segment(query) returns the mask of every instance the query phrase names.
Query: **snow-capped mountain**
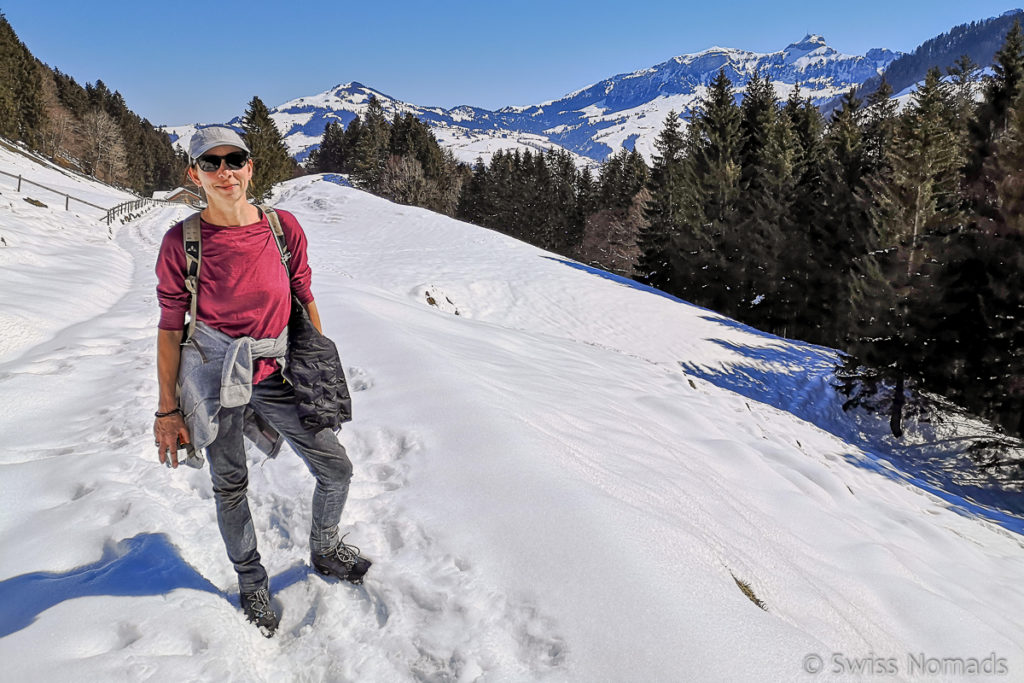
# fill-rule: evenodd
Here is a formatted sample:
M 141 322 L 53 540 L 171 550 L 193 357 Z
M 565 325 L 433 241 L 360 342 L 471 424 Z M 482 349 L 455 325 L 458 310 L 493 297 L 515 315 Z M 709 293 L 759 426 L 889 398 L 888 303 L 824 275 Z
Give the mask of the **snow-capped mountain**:
M 376 96 L 389 115 L 411 113 L 430 125 L 441 144 L 451 149 L 461 161 L 488 160 L 496 149 L 525 148 L 536 150 L 559 146 L 578 156 L 580 163 L 598 162 L 620 149 L 636 149 L 649 157 L 653 151 L 653 143 L 669 110 L 688 113 L 721 69 L 741 92 L 755 72 L 769 77 L 782 99 L 798 86 L 802 96 L 820 104 L 880 73 L 901 53 L 877 48 L 862 56 L 841 54 L 829 46 L 820 35 L 809 35 L 781 50 L 765 54 L 716 46 L 696 54 L 679 56 L 649 68 L 617 75 L 552 101 L 524 107 L 507 107 L 494 111 L 464 105 L 451 109 L 418 106 L 395 99 L 357 82 L 339 85 L 323 93 L 291 100 L 270 110 L 284 136 L 291 152 L 301 161 L 317 144 L 328 121 L 336 120 L 346 124 L 364 112 L 371 95 Z M 186 140 L 192 126 L 167 129 Z
M 288 445 L 276 459 L 250 458 L 247 502 L 282 624 L 270 642 L 245 621 L 219 531 L 209 469 L 160 467 L 150 433 L 158 393 L 153 340 L 159 317 L 153 261 L 165 232 L 191 209 L 165 204 L 126 224 L 98 225 L 94 211 L 66 210 L 17 176 L 110 205 L 130 195 L 31 161 L 1 144 L 0 228 L 0 681 L 208 682 L 663 681 L 1021 681 L 1024 664 L 1024 522 L 1019 491 L 1000 484 L 968 454 L 971 428 L 960 419 L 921 425 L 897 443 L 884 416 L 845 410 L 833 386 L 836 351 L 763 333 L 632 282 L 437 213 L 392 203 L 315 173 L 277 185 L 272 202 L 298 217 L 308 238 L 314 291 L 325 330 L 338 344 L 353 392 L 355 417 L 339 435 L 355 467 L 341 529 L 375 562 L 362 587 L 323 580 L 308 564 L 309 503 L 314 480 Z

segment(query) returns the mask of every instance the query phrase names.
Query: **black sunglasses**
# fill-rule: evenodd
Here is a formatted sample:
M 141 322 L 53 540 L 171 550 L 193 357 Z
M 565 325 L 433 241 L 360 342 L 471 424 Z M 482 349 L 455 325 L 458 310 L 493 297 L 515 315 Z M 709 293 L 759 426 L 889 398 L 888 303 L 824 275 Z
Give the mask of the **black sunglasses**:
M 219 170 L 221 165 L 222 159 L 229 170 L 239 170 L 246 164 L 249 159 L 249 154 L 244 151 L 237 151 L 221 156 L 210 154 L 206 154 L 202 155 L 196 159 L 196 164 L 203 172 L 214 172 Z

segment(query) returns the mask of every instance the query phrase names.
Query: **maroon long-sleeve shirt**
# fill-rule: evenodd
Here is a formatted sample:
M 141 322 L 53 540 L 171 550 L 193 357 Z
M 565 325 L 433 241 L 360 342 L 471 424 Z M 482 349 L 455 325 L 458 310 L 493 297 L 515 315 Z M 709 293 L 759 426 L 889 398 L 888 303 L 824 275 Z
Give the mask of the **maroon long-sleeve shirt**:
M 197 319 L 232 337 L 250 336 L 256 339 L 278 336 L 288 324 L 291 308 L 291 291 L 304 306 L 314 300 L 310 289 L 311 273 L 308 263 L 306 237 L 299 223 L 290 213 L 278 210 L 287 247 L 291 254 L 288 273 L 282 265 L 279 251 L 266 216 L 252 225 L 232 227 L 217 226 L 201 221 L 202 253 L 197 312 Z M 182 237 L 183 223 L 178 222 L 164 235 L 156 265 L 158 299 L 161 309 L 160 330 L 183 330 L 191 297 L 185 288 L 186 262 Z M 278 364 L 272 359 L 256 359 L 254 367 L 253 384 L 274 373 Z

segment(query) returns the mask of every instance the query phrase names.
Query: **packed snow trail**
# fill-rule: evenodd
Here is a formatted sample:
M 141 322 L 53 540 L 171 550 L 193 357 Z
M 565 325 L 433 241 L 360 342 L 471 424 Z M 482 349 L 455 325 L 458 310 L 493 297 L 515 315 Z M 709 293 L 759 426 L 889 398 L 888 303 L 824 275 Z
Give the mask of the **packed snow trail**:
M 354 421 L 340 433 L 356 468 L 343 525 L 375 565 L 361 588 L 322 580 L 306 567 L 311 477 L 294 453 L 250 463 L 250 505 L 283 624 L 271 641 L 246 624 L 234 601 L 235 579 L 217 530 L 208 472 L 158 466 L 150 432 L 156 395 L 154 258 L 162 234 L 184 211 L 164 208 L 118 230 L 104 278 L 112 296 L 92 298 L 82 273 L 66 282 L 66 299 L 79 302 L 84 316 L 0 361 L 0 600 L 10 595 L 19 612 L 0 621 L 0 679 L 189 680 L 804 680 L 806 656 L 899 657 L 901 679 L 914 679 L 908 652 L 939 658 L 999 656 L 1014 674 L 1024 675 L 1024 551 L 1020 537 L 978 517 L 954 512 L 946 501 L 860 465 L 864 452 L 792 415 L 679 371 L 681 362 L 723 372 L 743 360 L 734 347 L 787 349 L 812 361 L 814 349 L 737 328 L 714 314 L 596 277 L 506 237 L 309 177 L 286 183 L 274 203 L 297 214 L 309 236 L 314 291 L 327 333 L 338 343 L 354 392 Z M 785 371 L 765 362 L 764 381 L 786 383 Z M 736 583 L 745 582 L 768 609 L 758 609 Z
M 208 652 L 215 660 L 229 652 L 242 652 L 234 673 L 195 659 L 173 665 L 186 679 L 258 676 L 267 680 L 313 677 L 381 680 L 479 670 L 473 632 L 488 639 L 506 639 L 517 656 L 498 663 L 505 674 L 530 678 L 551 667 L 542 660 L 559 660 L 560 642 L 548 634 L 537 608 L 516 602 L 459 567 L 461 561 L 434 547 L 428 534 L 411 518 L 380 500 L 403 484 L 405 457 L 419 447 L 414 435 L 368 425 L 352 428 L 348 445 L 364 476 L 354 482 L 347 515 L 356 538 L 372 537 L 392 548 L 396 556 L 411 555 L 424 573 L 400 571 L 401 561 L 375 570 L 375 578 L 360 589 L 321 580 L 306 570 L 310 477 L 293 453 L 250 471 L 250 502 L 277 600 L 283 607 L 282 630 L 269 647 L 234 607 L 234 578 L 218 535 L 207 470 L 170 472 L 155 465 L 149 430 L 155 390 L 153 362 L 156 310 L 152 264 L 162 232 L 185 213 L 166 208 L 121 230 L 117 242 L 135 258 L 132 285 L 111 308 L 94 318 L 61 330 L 53 341 L 36 346 L 8 371 L 3 390 L 23 399 L 8 408 L 4 423 L 21 426 L 17 450 L 5 452 L 4 464 L 22 466 L 4 478 L 4 498 L 16 495 L 26 501 L 24 520 L 9 519 L 4 540 L 4 579 L 40 569 L 60 573 L 97 562 L 97 550 L 107 549 L 109 572 L 124 556 L 116 541 L 163 533 L 181 554 L 178 571 L 201 566 L 217 583 L 217 591 L 179 590 L 163 596 L 164 567 L 137 562 L 135 569 L 151 571 L 154 585 L 138 587 L 143 598 L 85 598 L 59 604 L 47 613 L 48 639 L 60 633 L 59 642 L 78 641 L 75 655 L 63 661 L 59 651 L 38 659 L 13 654 L 29 652 L 42 624 L 17 632 L 1 641 L 15 667 L 1 674 L 15 680 L 82 676 L 81 639 L 86 636 L 90 665 L 96 678 L 134 677 L 159 668 L 162 657 Z M 372 383 L 364 371 L 352 367 L 353 389 L 368 391 Z M 81 634 L 83 609 L 102 618 Z M 64 599 L 92 593 L 71 581 Z M 46 474 L 58 457 L 61 482 Z M 159 616 L 171 602 L 173 617 Z M 539 665 L 530 649 L 542 652 Z M 281 648 L 293 655 L 282 659 Z

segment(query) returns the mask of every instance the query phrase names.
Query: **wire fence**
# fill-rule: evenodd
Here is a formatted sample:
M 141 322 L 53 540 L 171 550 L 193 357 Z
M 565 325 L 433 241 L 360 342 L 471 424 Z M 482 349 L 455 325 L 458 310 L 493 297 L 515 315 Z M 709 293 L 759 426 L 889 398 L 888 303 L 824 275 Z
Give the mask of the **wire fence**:
M 127 222 L 141 215 L 158 204 L 168 204 L 173 203 L 163 200 L 159 200 L 148 198 L 141 198 L 139 199 L 123 202 L 107 210 L 105 219 L 108 226 L 120 215 L 122 222 Z
M 108 208 L 99 206 L 90 202 L 77 198 L 64 192 L 30 180 L 22 177 L 21 175 L 16 175 L 0 170 L 0 174 L 15 179 L 17 186 L 16 191 L 21 192 L 23 184 L 32 185 L 47 190 L 64 198 L 65 202 L 65 210 L 70 210 L 70 202 L 74 201 L 106 212 Z
M 104 220 L 109 228 L 114 220 L 120 218 L 121 222 L 126 222 L 138 217 L 158 204 L 169 204 L 173 202 L 148 198 L 139 198 L 123 202 L 113 207 L 103 207 L 73 196 L 65 192 L 36 182 L 23 177 L 0 170 L 0 174 L 16 180 L 16 191 L 21 193 L 23 184 L 35 186 L 53 193 L 64 198 L 65 210 L 70 210 L 70 203 L 74 201 L 104 212 L 104 217 L 99 220 Z

